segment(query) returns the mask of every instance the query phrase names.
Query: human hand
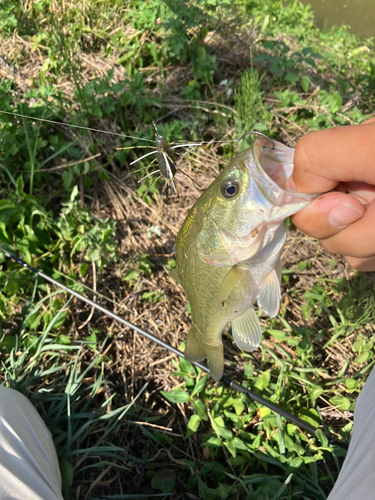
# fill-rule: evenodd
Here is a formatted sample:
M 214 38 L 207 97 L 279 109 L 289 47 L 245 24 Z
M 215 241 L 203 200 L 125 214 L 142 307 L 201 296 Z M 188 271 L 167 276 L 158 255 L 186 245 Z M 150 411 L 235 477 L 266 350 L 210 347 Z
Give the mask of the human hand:
M 306 193 L 325 193 L 292 218 L 293 223 L 305 233 L 319 239 L 322 246 L 330 252 L 342 254 L 350 266 L 361 271 L 375 271 L 375 117 L 360 125 L 340 127 L 309 133 L 298 142 L 295 153 L 293 174 L 285 186 Z

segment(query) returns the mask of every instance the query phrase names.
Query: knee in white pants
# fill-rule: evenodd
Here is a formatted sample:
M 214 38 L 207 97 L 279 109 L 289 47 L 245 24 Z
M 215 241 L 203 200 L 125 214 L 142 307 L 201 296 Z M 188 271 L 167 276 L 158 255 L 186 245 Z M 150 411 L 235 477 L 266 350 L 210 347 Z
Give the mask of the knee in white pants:
M 0 500 L 18 500 L 22 498 L 33 500 L 62 500 L 61 487 L 61 478 L 56 451 L 50 433 L 36 410 L 27 398 L 15 390 L 0 385 Z

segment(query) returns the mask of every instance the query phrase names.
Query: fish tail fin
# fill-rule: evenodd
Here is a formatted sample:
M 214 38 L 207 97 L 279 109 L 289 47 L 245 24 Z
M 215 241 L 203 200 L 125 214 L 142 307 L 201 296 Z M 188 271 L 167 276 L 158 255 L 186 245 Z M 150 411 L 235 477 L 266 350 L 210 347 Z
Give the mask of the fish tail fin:
M 205 344 L 203 340 L 203 336 L 195 324 L 193 323 L 188 333 L 186 343 L 185 351 L 184 355 L 186 360 L 190 362 L 199 362 L 204 360 L 206 356 L 205 351 Z
M 223 346 L 221 341 L 220 343 L 207 345 L 207 343 L 205 347 L 206 358 L 207 358 L 211 376 L 215 381 L 219 381 L 223 375 L 224 369 L 224 359 Z
M 199 362 L 207 358 L 211 376 L 215 381 L 219 381 L 223 375 L 224 367 L 224 358 L 222 341 L 214 344 L 208 344 L 203 341 L 203 336 L 197 327 L 193 324 L 188 334 L 186 343 L 185 354 L 185 359 L 190 362 Z

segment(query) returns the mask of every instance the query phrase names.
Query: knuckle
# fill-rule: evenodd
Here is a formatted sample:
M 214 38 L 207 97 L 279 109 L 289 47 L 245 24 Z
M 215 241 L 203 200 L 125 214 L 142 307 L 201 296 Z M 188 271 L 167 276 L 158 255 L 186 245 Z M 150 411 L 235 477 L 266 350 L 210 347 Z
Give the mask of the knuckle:
M 295 154 L 295 165 L 306 173 L 314 173 L 314 168 L 313 160 L 311 157 L 311 153 L 313 150 L 310 146 L 310 142 L 314 140 L 314 133 L 310 133 L 301 138 L 298 142 L 296 147 Z

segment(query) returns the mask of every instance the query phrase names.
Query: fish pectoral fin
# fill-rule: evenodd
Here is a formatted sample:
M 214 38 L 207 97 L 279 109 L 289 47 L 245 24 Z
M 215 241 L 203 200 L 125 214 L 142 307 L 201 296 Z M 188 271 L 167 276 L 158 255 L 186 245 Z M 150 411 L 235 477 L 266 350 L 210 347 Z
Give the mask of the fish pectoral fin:
M 260 327 L 259 320 L 253 308 L 251 308 L 247 313 L 240 317 L 236 319 L 232 323 L 232 331 L 234 339 L 236 343 L 239 348 L 245 351 L 250 352 L 254 350 L 259 346 L 261 339 L 262 332 Z
M 180 284 L 180 281 L 177 268 L 173 268 L 169 273 L 169 274 L 172 278 L 177 284 Z
M 234 265 L 226 275 L 223 280 L 220 286 L 219 293 L 219 305 L 223 306 L 226 299 L 227 299 L 231 291 L 235 286 L 245 271 L 246 270 L 242 269 L 237 265 Z
M 281 297 L 280 284 L 279 277 L 281 274 L 280 270 L 277 268 L 281 266 L 277 266 L 267 277 L 265 281 L 262 289 L 257 300 L 258 306 L 271 318 L 276 316 L 279 309 L 279 305 Z

